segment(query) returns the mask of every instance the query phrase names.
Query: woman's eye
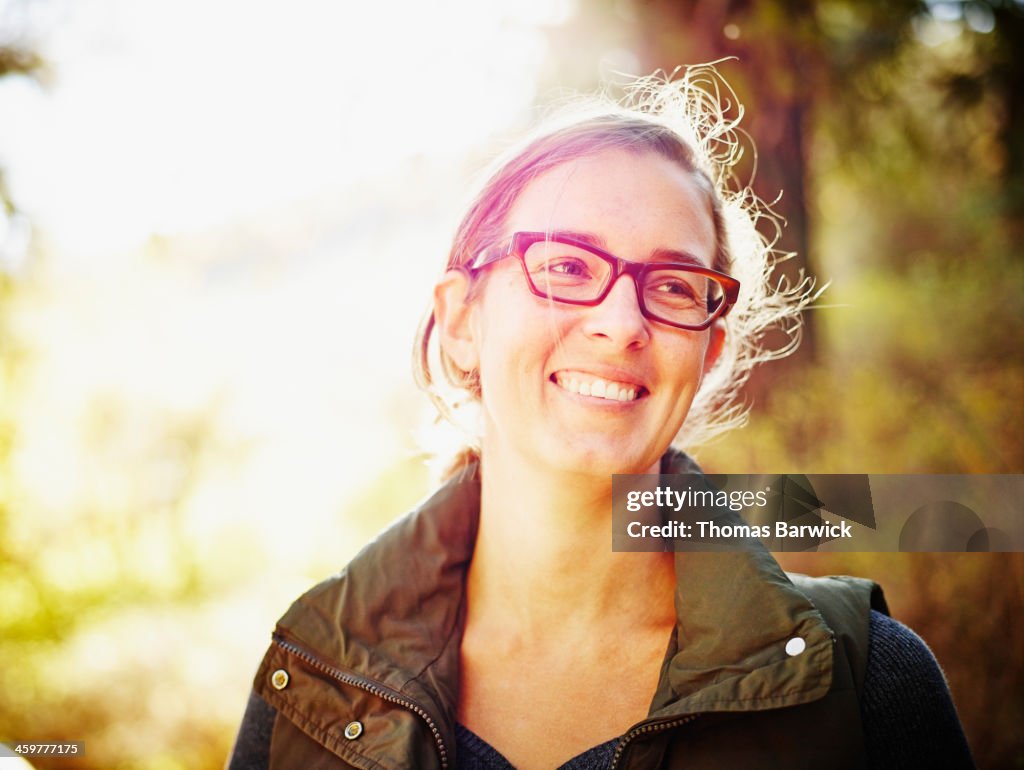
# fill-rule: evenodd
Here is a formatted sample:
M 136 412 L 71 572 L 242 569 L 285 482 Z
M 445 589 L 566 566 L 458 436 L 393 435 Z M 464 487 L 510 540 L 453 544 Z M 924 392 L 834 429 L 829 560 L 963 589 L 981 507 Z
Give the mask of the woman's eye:
M 675 298 L 696 299 L 697 294 L 694 288 L 685 282 L 681 281 L 663 281 L 654 287 L 655 291 L 659 293 L 669 295 Z
M 573 258 L 559 258 L 549 260 L 541 266 L 541 269 L 549 274 L 562 276 L 579 277 L 583 278 L 589 277 L 590 272 L 585 262 L 579 259 Z

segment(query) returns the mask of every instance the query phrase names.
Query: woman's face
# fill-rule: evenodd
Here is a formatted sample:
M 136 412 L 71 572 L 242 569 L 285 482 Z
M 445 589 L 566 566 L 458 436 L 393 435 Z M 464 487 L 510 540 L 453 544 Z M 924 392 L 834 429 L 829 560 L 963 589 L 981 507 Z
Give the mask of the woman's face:
M 501 458 L 569 471 L 598 474 L 651 472 L 682 424 L 705 371 L 720 348 L 722 328 L 689 332 L 649 320 L 641 314 L 632 277 L 620 277 L 600 306 L 588 307 L 555 303 L 531 294 L 518 260 L 508 259 L 495 263 L 470 311 L 474 352 L 480 376 L 484 422 L 483 453 L 490 463 Z M 562 231 L 584 236 L 619 257 L 638 262 L 665 261 L 665 251 L 686 252 L 711 268 L 716 244 L 709 199 L 688 171 L 659 155 L 615 150 L 568 162 L 536 178 L 522 192 L 506 219 L 505 238 L 517 231 Z M 603 389 L 607 395 L 614 383 L 618 398 L 579 393 Z M 623 391 L 636 397 L 621 401 Z

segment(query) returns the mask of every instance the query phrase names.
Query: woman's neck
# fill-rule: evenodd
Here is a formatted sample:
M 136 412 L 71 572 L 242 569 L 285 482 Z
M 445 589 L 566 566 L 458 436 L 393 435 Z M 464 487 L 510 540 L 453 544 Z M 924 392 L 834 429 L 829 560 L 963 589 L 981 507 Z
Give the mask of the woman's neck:
M 554 624 L 568 632 L 591 633 L 596 625 L 620 624 L 664 627 L 674 621 L 675 568 L 672 554 L 612 552 L 611 522 L 611 478 L 554 471 L 529 462 L 512 462 L 497 452 L 489 454 L 485 445 L 482 478 L 480 527 L 468 578 L 470 612 L 478 621 L 488 615 L 529 639 L 550 635 Z

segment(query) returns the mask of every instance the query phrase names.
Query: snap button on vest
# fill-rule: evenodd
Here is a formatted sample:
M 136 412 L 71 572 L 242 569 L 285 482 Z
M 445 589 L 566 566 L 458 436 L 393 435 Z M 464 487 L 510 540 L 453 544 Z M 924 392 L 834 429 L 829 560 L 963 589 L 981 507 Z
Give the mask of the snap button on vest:
M 289 675 L 284 669 L 277 669 L 271 676 L 271 685 L 277 690 L 281 690 L 285 688 L 289 681 Z
M 799 637 L 793 637 L 786 642 L 785 650 L 787 654 L 792 657 L 800 654 L 805 650 L 806 646 L 805 640 Z
M 359 737 L 363 731 L 363 727 L 360 721 L 351 721 L 345 728 L 344 735 L 348 740 L 353 740 Z

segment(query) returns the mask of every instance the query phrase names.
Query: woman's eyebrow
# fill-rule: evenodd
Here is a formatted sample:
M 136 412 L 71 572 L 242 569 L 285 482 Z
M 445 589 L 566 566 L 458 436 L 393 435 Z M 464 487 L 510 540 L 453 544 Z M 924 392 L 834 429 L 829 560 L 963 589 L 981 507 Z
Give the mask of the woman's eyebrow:
M 599 235 L 587 232 L 568 230 L 548 230 L 547 236 L 564 237 L 574 239 L 608 252 L 606 240 Z
M 654 250 L 651 254 L 651 262 L 671 262 L 694 265 L 700 267 L 707 267 L 707 263 L 691 253 L 680 250 L 661 248 Z M 609 251 L 606 240 L 598 234 L 586 232 L 567 230 L 550 230 L 548 236 L 565 237 L 574 239 L 605 251 Z
M 689 252 L 667 249 L 656 249 L 652 254 L 652 261 L 661 262 L 674 262 L 702 267 L 708 267 L 707 263 Z

